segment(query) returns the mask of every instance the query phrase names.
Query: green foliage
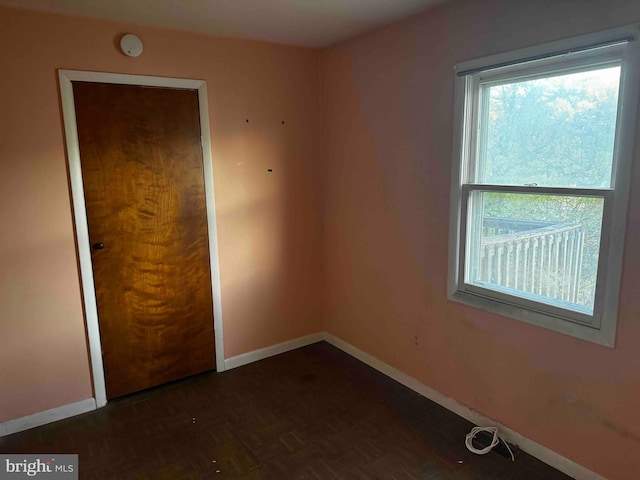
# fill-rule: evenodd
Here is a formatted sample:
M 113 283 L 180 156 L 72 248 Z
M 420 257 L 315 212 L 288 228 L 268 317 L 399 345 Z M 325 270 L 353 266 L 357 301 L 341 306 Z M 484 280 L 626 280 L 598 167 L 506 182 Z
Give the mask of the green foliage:
M 603 206 L 602 198 L 548 195 L 499 193 L 492 192 L 483 194 L 483 216 L 524 220 L 536 220 L 559 224 L 577 224 L 581 226 L 584 233 L 584 247 L 578 304 L 593 308 L 593 295 L 595 288 L 600 241 Z
M 480 135 L 478 181 L 482 183 L 499 184 L 599 188 L 610 188 L 618 95 L 619 66 L 604 69 L 488 86 L 483 88 L 485 110 L 481 114 L 481 130 L 485 135 Z M 603 206 L 603 199 L 562 195 L 484 193 L 482 216 L 579 224 L 585 233 L 579 304 L 593 306 L 600 240 Z
M 534 184 L 547 186 L 608 188 L 610 182 L 618 95 L 619 67 L 594 71 L 492 86 L 484 88 L 484 95 L 488 96 L 488 108 L 483 117 L 487 135 L 481 147 L 481 161 L 484 165 L 484 182 L 515 185 Z

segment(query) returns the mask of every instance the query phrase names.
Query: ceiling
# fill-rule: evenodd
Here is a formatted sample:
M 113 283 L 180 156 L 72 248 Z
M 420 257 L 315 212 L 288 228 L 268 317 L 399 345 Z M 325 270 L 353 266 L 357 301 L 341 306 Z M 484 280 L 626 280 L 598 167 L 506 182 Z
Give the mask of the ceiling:
M 1 5 L 111 19 L 143 24 L 168 27 L 220 36 L 235 37 L 308 47 L 326 47 L 379 26 L 414 14 L 444 0 L 0 0 Z

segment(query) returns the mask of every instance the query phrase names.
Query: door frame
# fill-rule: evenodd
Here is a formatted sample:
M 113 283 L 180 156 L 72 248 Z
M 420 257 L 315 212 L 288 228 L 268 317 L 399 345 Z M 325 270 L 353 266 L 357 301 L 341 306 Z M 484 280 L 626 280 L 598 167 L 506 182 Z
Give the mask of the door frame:
M 207 218 L 214 322 L 214 334 L 216 371 L 221 372 L 225 370 L 219 262 L 213 175 L 207 89 L 206 82 L 202 80 L 172 78 L 59 69 L 58 73 L 66 143 L 79 264 L 89 347 L 95 401 L 98 409 L 107 403 L 106 389 L 92 262 L 84 191 L 83 184 L 72 81 L 159 87 L 196 90 L 198 94 Z

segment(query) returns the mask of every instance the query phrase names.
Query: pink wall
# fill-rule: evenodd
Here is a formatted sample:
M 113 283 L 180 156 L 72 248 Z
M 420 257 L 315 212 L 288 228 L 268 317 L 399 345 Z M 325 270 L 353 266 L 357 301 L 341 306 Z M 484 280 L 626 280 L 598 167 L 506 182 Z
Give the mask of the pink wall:
M 210 37 L 157 28 L 0 8 L 0 56 L 2 60 L 0 126 L 0 267 L 0 422 L 92 397 L 92 391 L 72 218 L 56 68 L 205 79 L 208 84 L 221 267 L 225 349 L 226 358 L 320 330 L 321 233 L 318 149 L 318 53 L 312 50 Z M 134 60 L 117 51 L 116 41 L 125 32 L 137 33 L 146 45 L 142 56 Z
M 0 422 L 92 397 L 56 76 L 59 68 L 207 79 L 208 84 L 220 250 L 226 358 L 324 329 L 461 402 L 505 424 L 544 445 L 610 478 L 625 478 L 640 468 L 640 297 L 633 290 L 640 282 L 640 190 L 632 190 L 617 347 L 613 350 L 449 302 L 446 293 L 450 169 L 451 165 L 453 64 L 466 59 L 640 20 L 640 3 L 624 1 L 572 0 L 529 2 L 522 0 L 459 0 L 323 52 L 195 35 L 165 29 L 0 8 L 0 56 L 2 60 L 0 126 L 0 231 Z M 145 53 L 135 60 L 122 56 L 114 46 L 119 35 L 131 30 L 145 41 Z M 632 182 L 640 184 L 638 167 Z
M 446 296 L 450 173 L 452 160 L 453 66 L 456 62 L 640 20 L 640 2 L 590 0 L 586 1 L 462 0 L 444 4 L 410 20 L 395 24 L 323 52 L 321 59 L 324 155 L 327 168 L 325 203 L 325 305 L 327 330 L 439 391 L 608 478 L 635 479 L 640 469 L 640 302 L 636 287 L 640 282 L 640 188 L 634 188 L 631 201 L 617 345 L 613 350 L 448 301 Z M 633 185 L 640 186 L 640 169 L 635 166 Z

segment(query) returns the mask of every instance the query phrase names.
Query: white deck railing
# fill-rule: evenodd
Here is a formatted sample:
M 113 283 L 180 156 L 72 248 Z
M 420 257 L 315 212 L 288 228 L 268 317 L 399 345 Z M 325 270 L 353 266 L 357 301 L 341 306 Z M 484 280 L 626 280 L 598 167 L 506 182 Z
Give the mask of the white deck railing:
M 477 280 L 520 291 L 544 296 L 564 302 L 576 303 L 579 292 L 584 240 L 584 234 L 580 224 L 570 223 L 556 223 L 489 217 L 485 217 L 483 223 L 483 235 L 480 248 Z

